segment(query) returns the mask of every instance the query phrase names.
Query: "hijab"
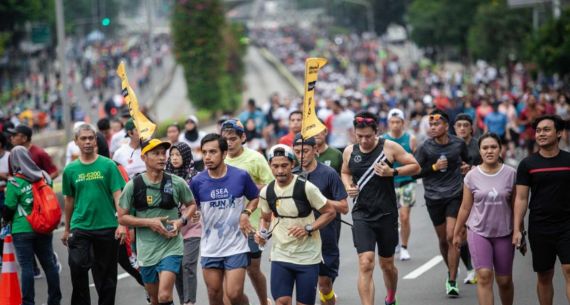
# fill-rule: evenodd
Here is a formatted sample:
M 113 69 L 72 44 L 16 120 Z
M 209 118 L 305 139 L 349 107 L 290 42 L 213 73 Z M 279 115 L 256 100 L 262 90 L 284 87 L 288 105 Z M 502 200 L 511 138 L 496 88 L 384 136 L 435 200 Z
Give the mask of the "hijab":
M 167 162 L 165 171 L 169 173 L 173 174 L 182 178 L 188 182 L 198 173 L 194 168 L 194 163 L 191 148 L 185 142 L 180 142 L 172 145 L 171 150 L 176 149 L 179 151 L 183 162 L 181 167 L 175 168 L 171 161 L 171 155 Z
M 9 161 L 11 169 L 14 174 L 18 174 L 22 175 L 24 179 L 30 182 L 35 182 L 41 179 L 41 178 L 45 178 L 48 183 L 50 182 L 49 175 L 40 169 L 32 159 L 30 154 L 28 150 L 23 146 L 16 146 L 10 151 Z

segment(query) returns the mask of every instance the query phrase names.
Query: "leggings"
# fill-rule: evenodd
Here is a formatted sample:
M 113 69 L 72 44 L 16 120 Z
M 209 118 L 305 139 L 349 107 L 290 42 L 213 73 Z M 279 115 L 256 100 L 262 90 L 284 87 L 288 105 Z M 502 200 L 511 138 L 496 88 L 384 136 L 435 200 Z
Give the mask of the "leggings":
M 484 268 L 494 270 L 496 275 L 503 276 L 512 275 L 514 252 L 514 247 L 512 244 L 512 235 L 508 235 L 503 237 L 496 237 L 492 238 L 484 237 L 470 230 L 468 230 L 467 236 L 473 264 L 476 270 Z

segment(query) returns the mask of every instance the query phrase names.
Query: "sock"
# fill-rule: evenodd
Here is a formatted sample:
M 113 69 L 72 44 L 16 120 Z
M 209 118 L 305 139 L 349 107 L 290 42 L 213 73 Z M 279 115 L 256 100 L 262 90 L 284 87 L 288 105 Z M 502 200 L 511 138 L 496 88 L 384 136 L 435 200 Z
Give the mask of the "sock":
M 406 249 L 407 249 L 407 245 L 401 245 L 401 248 Z
M 385 299 L 386 302 L 389 303 L 393 303 L 395 300 L 396 291 L 391 289 L 388 289 L 387 291 L 387 295 Z
M 172 299 L 171 301 L 165 302 L 159 302 L 159 305 L 174 305 L 174 303 Z
M 469 271 L 473 269 L 471 261 L 471 258 L 468 246 L 468 244 L 464 244 L 464 245 L 460 247 L 460 253 L 461 259 Z

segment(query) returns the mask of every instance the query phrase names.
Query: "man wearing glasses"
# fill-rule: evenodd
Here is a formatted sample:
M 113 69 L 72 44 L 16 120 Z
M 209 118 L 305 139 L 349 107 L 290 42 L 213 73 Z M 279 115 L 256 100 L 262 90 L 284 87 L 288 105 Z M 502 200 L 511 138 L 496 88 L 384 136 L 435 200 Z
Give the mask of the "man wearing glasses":
M 374 305 L 374 291 L 373 272 L 375 264 L 375 253 L 377 244 L 387 295 L 384 302 L 388 305 L 396 304 L 397 270 L 394 264 L 394 254 L 398 241 L 398 213 L 396 196 L 393 177 L 398 175 L 409 176 L 416 175 L 421 170 L 413 155 L 406 152 L 400 145 L 395 142 L 378 137 L 378 118 L 370 112 L 361 112 L 355 116 L 353 122 L 357 144 L 348 146 L 343 153 L 342 180 L 348 194 L 354 201 L 354 206 L 352 211 L 354 244 L 359 257 L 359 267 L 358 288 L 362 305 Z M 402 165 L 396 168 L 392 168 L 395 161 Z
M 449 128 L 449 118 L 443 111 L 436 109 L 429 116 L 429 125 L 432 138 L 427 140 L 421 145 L 416 153 L 416 158 L 421 167 L 421 173 L 417 177 L 422 177 L 425 191 L 424 196 L 430 217 L 435 229 L 439 242 L 440 251 L 448 268 L 448 278 L 446 282 L 446 294 L 453 298 L 460 296 L 456 281 L 459 258 L 459 252 L 452 244 L 453 232 L 462 198 L 463 172 L 467 171 L 469 167 L 466 163 L 469 159 L 466 145 L 463 140 L 455 136 L 448 134 Z

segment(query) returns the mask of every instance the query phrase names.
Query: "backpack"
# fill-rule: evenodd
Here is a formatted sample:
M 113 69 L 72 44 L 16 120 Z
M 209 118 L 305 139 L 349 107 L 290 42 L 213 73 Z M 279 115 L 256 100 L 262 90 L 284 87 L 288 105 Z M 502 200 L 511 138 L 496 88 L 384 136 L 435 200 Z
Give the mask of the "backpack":
M 143 211 L 148 209 L 159 208 L 168 210 L 178 207 L 174 200 L 173 193 L 173 187 L 172 176 L 167 173 L 163 173 L 163 177 L 161 183 L 160 190 L 145 184 L 141 173 L 133 178 L 133 184 L 134 188 L 133 192 L 134 196 L 134 207 L 136 211 Z M 149 203 L 150 198 L 147 197 L 147 188 L 158 190 L 161 192 L 161 200 L 159 206 L 149 206 L 150 202 Z
M 35 182 L 31 183 L 33 197 L 32 212 L 28 215 L 22 208 L 21 210 L 30 224 L 34 232 L 41 234 L 50 234 L 57 228 L 61 221 L 62 211 L 58 200 L 52 188 L 47 184 L 45 179 L 43 178 Z M 16 176 L 23 178 L 22 175 L 17 174 Z
M 270 182 L 267 187 L 266 194 L 266 200 L 269 206 L 275 217 L 290 218 L 303 218 L 309 216 L 312 211 L 312 208 L 305 192 L 305 188 L 306 180 L 299 176 L 295 182 L 293 190 L 292 196 L 288 196 L 278 197 L 275 192 L 274 188 L 275 184 L 275 181 Z M 277 211 L 276 202 L 281 199 L 293 199 L 298 211 L 298 216 L 284 216 L 280 215 Z

